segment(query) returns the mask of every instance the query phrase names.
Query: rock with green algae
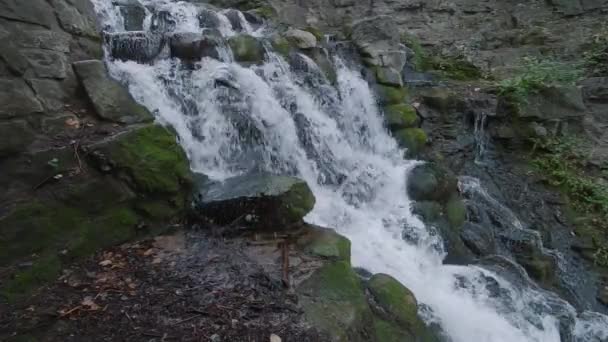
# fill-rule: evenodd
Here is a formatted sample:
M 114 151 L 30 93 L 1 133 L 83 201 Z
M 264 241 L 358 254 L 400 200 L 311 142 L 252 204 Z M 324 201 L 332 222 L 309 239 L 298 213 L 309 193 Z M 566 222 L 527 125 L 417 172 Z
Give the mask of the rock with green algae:
M 321 257 L 333 259 L 350 263 L 350 252 L 351 244 L 349 240 L 335 232 L 333 229 L 321 228 L 323 227 L 310 226 L 310 227 L 303 236 L 298 239 L 297 243 L 301 249 L 310 254 Z
M 414 107 L 410 105 L 402 103 L 402 104 L 391 105 L 384 108 L 385 121 L 390 130 L 397 130 L 405 128 L 411 128 L 416 127 L 419 123 L 419 118 Z
M 401 73 L 397 70 L 393 68 L 387 67 L 375 67 L 376 79 L 378 83 L 383 84 L 388 86 L 399 87 L 403 87 L 403 81 L 401 77 Z
M 378 316 L 374 321 L 377 339 L 379 341 L 435 341 L 436 339 L 417 314 L 418 307 L 416 299 L 412 292 L 395 279 L 387 274 L 375 274 L 367 281 L 367 288 L 371 294 L 375 303 L 380 309 Z
M 298 294 L 307 320 L 316 328 L 330 336 L 332 341 L 348 342 L 355 341 L 369 341 L 369 336 L 373 334 L 372 313 L 367 301 L 364 290 L 360 280 L 347 261 L 336 261 L 328 264 L 315 271 L 313 275 L 300 284 L 296 290 Z
M 262 42 L 255 38 L 249 35 L 243 34 L 229 38 L 228 43 L 232 50 L 235 60 L 238 62 L 249 64 L 259 64 L 264 61 L 265 51 Z
M 378 100 L 380 104 L 385 106 L 403 103 L 407 99 L 408 93 L 406 88 L 401 87 L 397 87 L 382 85 L 377 85 L 376 90 L 378 96 Z
M 408 174 L 407 183 L 407 190 L 408 194 L 413 200 L 420 201 L 436 201 L 444 203 L 457 191 L 457 180 L 453 173 L 449 170 L 437 163 L 429 162 L 417 166 Z
M 86 147 L 91 151 L 90 155 L 96 165 L 103 171 L 127 175 L 132 181 L 134 186 L 140 193 L 176 194 L 187 189 L 191 186 L 191 174 L 188 160 L 183 150 L 177 142 L 174 134 L 164 127 L 154 124 L 150 124 L 132 129 L 114 136 L 106 140 Z M 183 193 L 187 196 L 187 190 Z
M 405 128 L 397 131 L 393 133 L 398 143 L 402 147 L 407 148 L 410 155 L 416 155 L 422 151 L 425 146 L 427 142 L 427 136 L 423 129 L 417 128 Z
M 293 224 L 302 222 L 304 216 L 313 209 L 315 202 L 314 195 L 304 180 L 293 177 L 260 173 L 234 177 L 221 182 L 204 182 L 199 186 L 199 190 L 195 200 L 195 207 L 199 214 L 212 220 L 218 224 L 229 224 L 238 220 L 251 227 L 269 230 L 282 230 L 289 229 Z

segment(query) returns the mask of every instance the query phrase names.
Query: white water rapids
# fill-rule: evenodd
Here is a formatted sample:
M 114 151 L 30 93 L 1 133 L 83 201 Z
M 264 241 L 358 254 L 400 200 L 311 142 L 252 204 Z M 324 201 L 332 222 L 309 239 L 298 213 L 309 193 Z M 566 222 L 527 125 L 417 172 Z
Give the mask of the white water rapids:
M 218 180 L 255 170 L 298 176 L 306 180 L 317 198 L 315 209 L 305 218 L 308 222 L 334 228 L 352 241 L 352 264 L 376 273 L 381 272 L 391 274 L 412 290 L 425 309 L 420 312 L 426 321 L 439 323 L 451 341 L 466 342 L 560 341 L 560 328 L 569 341 L 608 341 L 608 318 L 593 312 L 578 313 L 566 301 L 531 284 L 514 285 L 499 275 L 477 266 L 454 266 L 441 264 L 445 253 L 437 248 L 439 238 L 430 233 L 419 219 L 411 214 L 406 188 L 407 173 L 418 162 L 404 159 L 403 152 L 385 129 L 373 93 L 358 72 L 336 57 L 337 86 L 333 88 L 324 77 L 315 77 L 313 84 L 303 78 L 321 75 L 313 61 L 302 56 L 312 71 L 307 74 L 294 72 L 282 57 L 271 52 L 264 65 L 245 67 L 231 61 L 230 51 L 226 51 L 220 61 L 204 57 L 195 68 L 185 68 L 179 59 L 163 58 L 147 64 L 106 59 L 112 75 L 126 84 L 135 98 L 153 112 L 159 122 L 174 127 L 194 169 Z M 196 16 L 200 7 L 189 3 L 164 0 L 140 0 L 147 7 L 169 11 L 176 22 L 173 32 L 202 32 Z M 94 0 L 102 25 L 112 32 L 122 32 L 124 19 L 110 0 Z M 243 119 L 257 132 L 255 137 L 243 137 L 234 120 Z M 237 34 L 221 12 L 219 32 L 225 37 Z M 402 237 L 405 225 L 416 235 L 415 242 L 405 242 Z M 488 278 L 500 286 L 500 296 L 496 297 L 488 288 Z M 253 32 L 241 14 L 244 30 L 263 38 L 264 29 Z M 219 78 L 233 85 L 229 90 L 216 84 Z M 151 12 L 145 22 L 149 27 Z

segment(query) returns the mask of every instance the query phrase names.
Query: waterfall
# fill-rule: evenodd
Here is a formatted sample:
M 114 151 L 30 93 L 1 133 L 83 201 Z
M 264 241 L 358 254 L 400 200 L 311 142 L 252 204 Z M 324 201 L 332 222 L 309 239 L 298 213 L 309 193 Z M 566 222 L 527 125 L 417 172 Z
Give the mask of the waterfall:
M 530 283 L 522 284 L 512 283 L 494 272 L 478 266 L 443 265 L 444 252 L 437 248 L 436 238 L 411 211 L 406 189 L 407 173 L 420 162 L 403 159 L 403 152 L 385 129 L 370 87 L 348 60 L 333 55 L 332 62 L 337 75 L 336 86 L 332 85 L 312 59 L 301 55 L 302 66 L 295 68 L 265 42 L 266 60 L 260 65 L 244 66 L 234 62 L 227 44 L 220 44 L 220 58 L 205 57 L 192 63 L 162 55 L 146 63 L 113 59 L 106 50 L 108 66 L 113 77 L 126 84 L 134 97 L 156 115 L 157 121 L 174 128 L 194 170 L 217 180 L 258 170 L 297 176 L 307 181 L 317 200 L 314 210 L 305 218 L 308 222 L 333 228 L 352 241 L 352 264 L 376 273 L 381 272 L 391 274 L 412 290 L 425 309 L 421 314 L 425 320 L 439 324 L 452 341 L 462 342 L 479 341 L 560 341 L 563 336 L 569 336 L 568 341 L 605 341 L 608 337 L 608 318 L 593 312 L 577 313 L 573 307 L 557 296 Z M 140 0 L 150 11 L 146 30 L 162 30 L 166 32 L 203 34 L 209 28 L 201 24 L 201 12 L 218 19 L 214 35 L 219 33 L 221 40 L 244 32 L 264 40 L 271 29 L 253 26 L 241 12 L 236 15 L 183 1 Z M 123 28 L 120 12 L 108 0 L 93 0 L 104 26 L 111 32 L 121 32 Z M 403 241 L 404 226 L 413 231 L 418 238 L 414 241 Z M 490 289 L 492 283 L 499 287 L 498 294 Z

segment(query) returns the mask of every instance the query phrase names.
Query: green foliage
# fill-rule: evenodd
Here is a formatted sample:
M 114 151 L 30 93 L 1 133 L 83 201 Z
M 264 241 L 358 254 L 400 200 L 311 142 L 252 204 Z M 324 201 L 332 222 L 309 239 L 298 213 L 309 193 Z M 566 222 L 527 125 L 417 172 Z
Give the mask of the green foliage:
M 421 44 L 418 38 L 410 34 L 404 33 L 401 37 L 402 43 L 411 49 L 414 53 L 412 63 L 417 71 L 425 71 L 431 68 L 428 57 Z
M 525 103 L 527 96 L 536 92 L 548 86 L 555 85 L 570 85 L 575 83 L 582 75 L 581 65 L 574 63 L 565 63 L 547 59 L 540 59 L 532 57 L 525 57 L 521 62 L 513 77 L 501 81 L 498 85 L 500 95 L 508 97 L 517 103 Z
M 601 31 L 593 36 L 589 44 L 587 49 L 583 54 L 585 62 L 585 68 L 590 76 L 604 76 L 608 75 L 608 27 L 604 27 Z
M 570 138 L 535 140 L 535 149 L 540 151 L 533 160 L 533 164 L 540 172 L 546 176 L 549 184 L 558 188 L 568 197 L 573 208 L 580 217 L 575 221 L 585 226 L 578 231 L 583 232 L 590 232 L 595 244 L 598 249 L 594 255 L 597 265 L 608 266 L 608 216 L 608 186 L 597 177 L 589 174 L 586 170 L 586 156 L 579 152 L 579 143 L 575 140 Z

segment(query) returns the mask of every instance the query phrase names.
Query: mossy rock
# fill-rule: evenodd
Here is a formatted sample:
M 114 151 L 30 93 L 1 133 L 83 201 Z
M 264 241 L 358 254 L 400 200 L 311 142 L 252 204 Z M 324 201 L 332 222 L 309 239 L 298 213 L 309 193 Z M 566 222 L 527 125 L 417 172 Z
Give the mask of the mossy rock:
M 35 260 L 30 267 L 25 270 L 15 273 L 5 282 L 0 290 L 0 296 L 4 297 L 9 302 L 13 303 L 21 299 L 40 286 L 57 278 L 61 271 L 61 263 L 57 255 L 42 255 Z
M 187 195 L 192 182 L 188 159 L 183 150 L 176 141 L 175 135 L 164 127 L 154 124 L 150 124 L 118 135 L 108 141 L 91 147 L 95 152 L 92 157 L 99 157 L 98 151 L 104 156 L 100 159 L 107 159 L 115 171 L 126 173 L 132 180 L 137 190 L 143 193 L 174 194 L 181 192 Z
M 428 224 L 437 222 L 442 219 L 444 215 L 444 211 L 443 207 L 440 202 L 430 201 L 417 201 L 412 204 L 412 212 L 420 217 L 424 222 Z
M 307 230 L 306 234 L 299 239 L 298 243 L 305 252 L 309 254 L 325 258 L 333 259 L 350 263 L 351 251 L 351 242 L 345 237 L 340 235 L 331 229 L 310 226 Z
M 447 219 L 453 229 L 460 229 L 464 223 L 466 219 L 466 207 L 462 199 L 454 195 L 446 204 L 445 208 L 446 214 Z
M 417 166 L 408 174 L 407 185 L 407 190 L 409 195 L 413 200 L 420 201 L 435 201 L 443 203 L 450 199 L 457 190 L 457 180 L 453 173 L 449 170 L 437 163 L 429 162 Z
M 396 87 L 381 85 L 377 85 L 376 90 L 377 88 L 377 93 L 380 104 L 385 106 L 403 103 L 407 100 L 408 94 L 407 89 L 402 87 Z
M 391 276 L 384 274 L 376 274 L 371 277 L 367 283 L 367 287 L 371 294 L 375 302 L 383 311 L 382 313 L 387 320 L 395 322 L 399 328 L 406 329 L 413 338 L 412 340 L 424 340 L 419 337 L 427 336 L 428 332 L 426 326 L 419 317 L 417 312 L 418 308 L 416 299 L 412 292 Z M 394 329 L 389 336 L 397 333 Z
M 374 316 L 374 321 L 375 341 L 382 342 L 396 342 L 411 341 L 415 341 L 415 338 L 406 330 L 400 327 L 397 323 L 379 318 Z
M 322 31 L 318 28 L 312 26 L 308 26 L 303 29 L 303 30 L 308 32 L 314 35 L 316 38 L 318 42 L 323 42 L 323 41 L 325 38 L 325 36 Z
M 417 128 L 405 128 L 397 131 L 393 133 L 399 145 L 404 148 L 408 148 L 408 154 L 415 156 L 423 150 L 427 142 L 427 136 L 423 129 Z
M 265 50 L 261 42 L 257 39 L 249 35 L 243 34 L 236 36 L 232 37 L 227 41 L 232 50 L 235 60 L 238 62 L 249 64 L 261 64 L 264 60 L 265 54 Z
M 420 121 L 415 108 L 410 105 L 402 103 L 385 107 L 384 110 L 385 120 L 387 125 L 389 129 L 393 130 L 397 130 L 405 128 L 412 128 L 418 126 Z
M 204 181 L 200 186 L 195 205 L 197 210 L 201 215 L 211 219 L 218 224 L 229 224 L 246 215 L 249 219 L 244 223 L 251 228 L 269 230 L 280 230 L 289 229 L 293 224 L 302 222 L 304 216 L 313 209 L 315 202 L 315 197 L 305 181 L 294 177 L 282 176 L 260 173 L 234 177 L 219 183 Z
M 343 261 L 337 261 L 326 265 L 317 270 L 312 276 L 304 281 L 297 289 L 306 318 L 314 327 L 331 336 L 333 341 L 347 342 L 354 341 L 369 341 L 364 337 L 371 335 L 369 330 L 373 329 L 372 322 L 372 314 L 367 302 L 364 290 L 360 280 L 347 262 Z
M 399 87 L 403 87 L 403 81 L 401 75 L 399 71 L 393 68 L 387 67 L 382 67 L 376 66 L 375 71 L 376 81 L 381 84 L 388 86 Z
M 471 63 L 461 58 L 443 57 L 436 57 L 432 59 L 432 68 L 440 73 L 440 75 L 450 79 L 465 81 L 482 79 L 482 73 L 480 69 Z
M 256 14 L 265 19 L 272 19 L 277 17 L 277 13 L 275 9 L 271 6 L 269 5 L 265 5 L 249 10 L 253 13 Z
M 271 38 L 271 44 L 275 52 L 276 52 L 285 57 L 287 57 L 292 49 L 293 47 L 291 43 L 286 38 L 279 35 L 276 35 Z

